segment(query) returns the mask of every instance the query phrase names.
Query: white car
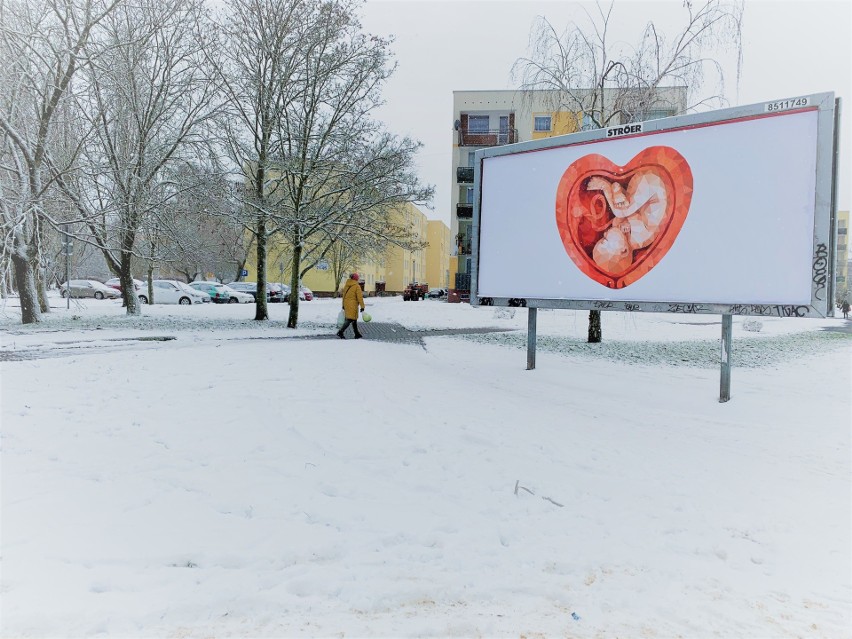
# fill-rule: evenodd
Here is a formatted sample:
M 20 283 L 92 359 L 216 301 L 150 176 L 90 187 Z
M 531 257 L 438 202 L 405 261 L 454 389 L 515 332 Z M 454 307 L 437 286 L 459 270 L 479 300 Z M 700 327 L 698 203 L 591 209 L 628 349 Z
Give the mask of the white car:
M 195 304 L 210 303 L 211 299 L 208 294 L 194 289 L 186 284 L 176 280 L 153 280 L 153 286 L 154 302 L 160 304 L 173 304 L 188 305 Z M 142 292 L 139 292 L 138 296 L 140 301 L 144 304 L 149 303 L 147 289 Z
M 104 282 L 105 285 L 115 289 L 121 291 L 120 278 L 114 277 Z M 145 287 L 146 283 L 140 280 L 133 278 L 134 285 L 136 290 L 138 291 Z
M 60 285 L 60 294 L 64 298 L 70 294 L 72 298 L 81 298 L 92 297 L 96 299 L 115 299 L 121 296 L 120 292 L 113 288 L 109 287 L 98 281 L 94 280 L 70 280 L 70 287 L 68 282 Z
M 229 303 L 251 303 L 255 302 L 255 298 L 253 295 L 237 290 L 226 285 L 221 285 L 230 296 Z

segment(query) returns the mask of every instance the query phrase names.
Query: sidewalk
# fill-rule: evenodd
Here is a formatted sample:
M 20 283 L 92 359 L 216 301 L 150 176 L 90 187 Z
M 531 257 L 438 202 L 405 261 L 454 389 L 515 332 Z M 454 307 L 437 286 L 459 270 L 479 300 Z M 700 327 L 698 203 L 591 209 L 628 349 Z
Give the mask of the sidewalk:
M 366 322 L 360 321 L 357 326 L 365 339 L 387 342 L 408 343 L 424 346 L 423 337 L 471 334 L 480 334 L 496 332 L 508 332 L 516 329 L 507 329 L 479 327 L 475 328 L 410 330 L 397 323 Z M 313 335 L 296 338 L 275 338 L 278 339 L 337 339 L 335 334 L 332 332 L 327 335 Z M 347 330 L 346 339 L 353 339 L 352 330 Z

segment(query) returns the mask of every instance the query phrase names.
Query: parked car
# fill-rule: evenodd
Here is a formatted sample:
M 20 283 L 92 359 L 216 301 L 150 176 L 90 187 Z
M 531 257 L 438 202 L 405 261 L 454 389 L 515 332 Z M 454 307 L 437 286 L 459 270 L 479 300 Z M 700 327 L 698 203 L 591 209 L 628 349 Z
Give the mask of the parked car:
M 232 304 L 235 303 L 251 303 L 255 301 L 255 296 L 251 294 L 237 290 L 227 285 L 221 285 L 229 294 L 229 298 L 228 302 Z
M 70 288 L 69 281 L 60 285 L 60 293 L 63 298 L 69 295 L 73 298 L 117 299 L 121 296 L 120 292 L 96 280 L 70 280 Z
M 283 285 L 279 283 L 267 283 L 267 298 L 270 303 L 285 303 L 289 302 L 289 298 L 288 289 L 285 289 Z
M 113 288 L 121 292 L 120 278 L 114 277 L 103 283 L 107 286 Z M 145 287 L 145 283 L 142 281 L 134 278 L 133 280 L 136 290 L 139 291 Z
M 230 295 L 223 284 L 215 282 L 203 281 L 198 281 L 188 284 L 193 288 L 202 292 L 207 293 L 210 297 L 212 302 L 217 303 L 229 303 Z
M 281 284 L 275 283 L 267 283 L 267 302 L 272 303 L 279 303 L 287 301 L 287 297 Z M 257 292 L 257 282 L 230 282 L 227 286 L 243 292 L 251 294 L 256 300 Z
M 313 294 L 311 290 L 304 286 L 300 286 L 299 293 L 299 299 L 303 301 L 309 301 L 313 299 Z M 289 284 L 275 283 L 283 289 L 284 297 L 284 301 L 289 302 L 291 292 L 291 288 Z
M 182 282 L 175 280 L 153 280 L 154 302 L 160 304 L 173 304 L 188 305 L 195 304 L 208 303 L 212 300 L 208 294 L 197 290 Z M 138 293 L 139 300 L 144 304 L 149 303 L 147 290 Z
M 433 299 L 441 299 L 446 297 L 448 293 L 447 288 L 436 288 L 434 289 L 430 289 L 427 294 L 427 297 Z
M 235 282 L 237 281 L 226 284 L 228 285 L 225 285 L 239 292 L 245 293 L 251 295 L 253 301 L 256 301 L 257 286 L 256 282 Z

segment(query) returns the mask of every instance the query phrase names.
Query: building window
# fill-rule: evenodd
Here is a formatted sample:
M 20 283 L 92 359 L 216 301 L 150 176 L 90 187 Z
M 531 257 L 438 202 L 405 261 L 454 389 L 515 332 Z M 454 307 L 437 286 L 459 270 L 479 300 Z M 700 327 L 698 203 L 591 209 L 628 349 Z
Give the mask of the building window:
M 670 109 L 650 109 L 645 115 L 645 120 L 651 120 L 664 118 L 669 117 L 674 115 L 674 111 Z
M 551 131 L 551 122 L 552 118 L 549 114 L 545 116 L 534 116 L 534 131 L 539 132 L 547 132 Z
M 630 122 L 637 122 L 646 121 L 664 118 L 672 116 L 676 113 L 671 109 L 651 109 L 635 114 L 630 120 Z
M 468 165 L 466 166 L 471 168 L 475 167 L 475 152 L 468 152 L 467 164 Z
M 468 132 L 473 133 L 487 133 L 489 129 L 489 115 L 470 115 L 468 118 Z
M 474 190 L 471 186 L 466 189 L 466 203 L 469 204 L 473 204 L 474 202 Z
M 581 127 L 584 131 L 598 128 L 594 120 L 591 115 L 584 114 L 582 119 L 582 123 Z

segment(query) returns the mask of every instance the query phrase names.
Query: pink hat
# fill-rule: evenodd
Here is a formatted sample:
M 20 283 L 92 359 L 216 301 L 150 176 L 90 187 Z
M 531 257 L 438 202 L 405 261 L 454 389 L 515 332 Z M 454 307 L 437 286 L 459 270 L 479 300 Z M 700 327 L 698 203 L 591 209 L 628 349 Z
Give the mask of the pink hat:
M 356 272 L 351 274 L 351 279 L 358 281 L 360 277 L 358 273 Z

